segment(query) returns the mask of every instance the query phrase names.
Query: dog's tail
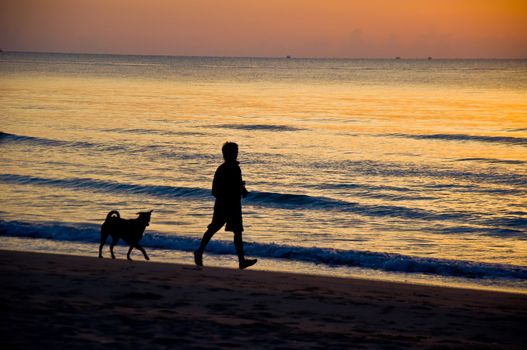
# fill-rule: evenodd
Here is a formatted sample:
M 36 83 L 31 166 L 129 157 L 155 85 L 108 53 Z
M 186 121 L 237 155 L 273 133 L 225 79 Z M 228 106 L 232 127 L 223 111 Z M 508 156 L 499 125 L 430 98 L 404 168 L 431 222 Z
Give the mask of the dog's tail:
M 110 211 L 107 215 L 106 220 L 107 221 L 113 217 L 114 218 L 120 218 L 120 215 L 118 211 L 114 210 Z

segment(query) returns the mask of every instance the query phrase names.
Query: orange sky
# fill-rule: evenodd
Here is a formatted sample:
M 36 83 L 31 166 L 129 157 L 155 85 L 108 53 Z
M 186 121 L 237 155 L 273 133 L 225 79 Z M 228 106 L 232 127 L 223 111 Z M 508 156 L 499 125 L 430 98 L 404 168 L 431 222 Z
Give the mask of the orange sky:
M 4 50 L 140 54 L 229 56 L 361 57 L 496 57 L 527 58 L 527 0 L 109 0 L 0 0 L 0 48 Z

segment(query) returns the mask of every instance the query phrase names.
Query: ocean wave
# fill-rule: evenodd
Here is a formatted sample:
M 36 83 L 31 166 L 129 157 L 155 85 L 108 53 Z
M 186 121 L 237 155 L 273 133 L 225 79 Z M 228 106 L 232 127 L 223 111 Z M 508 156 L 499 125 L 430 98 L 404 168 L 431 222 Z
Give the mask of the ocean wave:
M 432 221 L 436 223 L 429 233 L 446 234 L 463 234 L 468 233 L 505 238 L 527 239 L 527 235 L 524 229 L 525 223 L 524 214 L 506 213 L 504 217 L 488 219 L 482 218 L 476 213 L 451 211 L 443 212 L 438 212 L 416 208 L 393 205 L 378 205 L 359 203 L 324 197 L 299 194 L 253 191 L 244 200 L 244 205 L 255 207 L 270 208 L 282 210 L 298 210 L 302 211 L 311 210 L 323 212 L 346 213 L 367 217 L 380 218 L 394 218 L 406 220 Z M 13 174 L 0 174 L 0 182 L 23 185 L 38 186 L 46 186 L 118 194 L 148 196 L 157 198 L 211 201 L 213 199 L 209 189 L 175 186 L 122 183 L 117 182 L 85 178 L 55 179 Z M 477 226 L 468 228 L 458 223 L 469 223 Z
M 325 210 L 354 213 L 358 215 L 380 217 L 395 217 L 409 219 L 434 220 L 449 220 L 463 218 L 464 214 L 454 212 L 448 213 L 437 213 L 420 209 L 415 209 L 401 206 L 385 205 L 369 205 L 323 197 L 298 194 L 252 191 L 244 201 L 250 205 L 282 209 Z M 147 195 L 165 198 L 192 198 L 197 199 L 210 198 L 211 194 L 210 190 L 199 188 L 156 185 L 144 185 L 123 183 L 85 178 L 55 179 L 13 174 L 0 174 L 0 182 L 8 183 L 58 187 L 76 189 L 86 189 L 98 191 L 128 194 L 136 194 Z
M 221 155 L 215 154 L 190 152 L 185 146 L 169 147 L 165 144 L 160 143 L 156 144 L 140 145 L 133 142 L 111 143 L 97 143 L 78 141 L 68 141 L 21 135 L 0 132 L 0 144 L 5 143 L 26 144 L 32 146 L 41 146 L 51 148 L 55 147 L 69 150 L 73 149 L 92 153 L 99 152 L 105 155 L 137 155 L 148 158 L 154 161 L 159 161 L 160 159 L 177 159 L 183 161 L 198 159 L 208 161 L 221 159 Z M 141 129 L 106 129 L 102 131 L 121 133 L 126 133 L 139 135 L 154 134 L 169 136 L 195 136 L 204 134 L 197 132 L 180 132 L 155 130 Z M 262 164 L 272 159 L 281 158 L 281 155 L 256 153 L 248 153 L 245 157 L 247 164 Z
M 382 135 L 387 136 L 423 140 L 435 140 L 458 141 L 472 141 L 494 143 L 504 144 L 511 145 L 516 145 L 527 146 L 527 138 L 516 137 L 502 136 L 490 136 L 478 135 L 456 134 L 399 134 L 395 133 L 395 134 Z
M 65 147 L 78 149 L 79 148 L 102 148 L 102 146 L 98 144 L 89 142 L 77 141 L 70 141 L 51 139 L 39 137 L 20 135 L 12 134 L 10 133 L 0 132 L 0 143 L 10 143 L 27 144 L 40 146 L 53 147 Z M 115 146 L 109 146 L 108 149 L 109 149 Z
M 275 259 L 283 259 L 335 266 L 355 267 L 402 273 L 415 273 L 432 275 L 487 279 L 500 278 L 516 280 L 527 280 L 527 267 L 502 264 L 495 264 L 455 260 L 417 257 L 391 253 L 294 246 L 271 243 L 262 243 L 246 242 L 245 247 L 247 254 L 255 257 Z M 48 239 L 52 240 L 94 243 L 99 243 L 99 225 L 93 224 L 36 223 L 0 220 L 0 236 Z M 199 239 L 185 236 L 169 236 L 158 233 L 147 231 L 141 243 L 146 247 L 192 252 L 199 244 Z M 207 252 L 218 254 L 234 254 L 234 248 L 231 242 L 214 240 L 210 242 L 207 248 Z M 94 257 L 98 254 L 94 250 Z
M 9 142 L 18 143 L 23 143 L 39 145 L 50 146 L 63 146 L 69 143 L 66 141 L 55 140 L 51 139 L 28 136 L 12 134 L 3 132 L 0 132 L 0 143 L 11 143 Z
M 460 218 L 462 214 L 451 212 L 453 213 L 444 214 L 413 208 L 391 205 L 370 205 L 353 202 L 334 199 L 325 197 L 296 194 L 265 192 L 252 191 L 244 202 L 250 204 L 283 209 L 298 209 L 307 210 L 311 209 L 320 210 L 329 210 L 359 214 L 363 216 L 384 217 L 394 217 L 410 219 L 446 220 Z
M 194 131 L 177 131 L 165 130 L 147 129 L 133 128 L 135 129 L 119 128 L 113 128 L 109 129 L 102 129 L 96 131 L 111 132 L 127 134 L 148 135 L 174 136 L 201 136 L 206 135 L 206 133 Z
M 507 160 L 503 159 L 487 158 L 460 158 L 462 159 L 458 159 L 455 161 L 461 162 L 472 161 L 488 163 L 495 164 L 510 164 L 514 165 L 518 164 L 518 165 L 527 163 L 525 161 L 517 160 Z
M 373 205 L 363 204 L 323 197 L 294 194 L 252 191 L 243 203 L 248 206 L 286 210 L 314 210 L 330 212 L 348 213 L 368 217 L 378 217 L 395 218 L 408 220 L 435 221 L 435 226 L 429 233 L 446 234 L 463 234 L 467 233 L 505 238 L 527 239 L 527 234 L 524 229 L 525 224 L 524 213 L 509 213 L 502 218 L 485 219 L 474 217 L 469 213 L 461 213 L 453 211 L 443 213 L 392 205 Z M 119 194 L 128 194 L 170 199 L 205 200 L 213 200 L 209 189 L 186 187 L 155 185 L 146 185 L 123 183 L 83 178 L 69 179 L 54 179 L 20 175 L 6 174 L 0 174 L 0 182 L 24 185 L 45 186 Z M 469 223 L 477 225 L 469 227 L 457 225 L 452 226 L 452 222 Z
M 327 160 L 314 162 L 308 165 L 313 168 L 319 168 L 334 172 L 336 174 L 344 173 L 349 174 L 358 174 L 371 177 L 406 178 L 413 177 L 423 179 L 434 180 L 432 185 L 426 186 L 431 190 L 440 190 L 446 186 L 462 190 L 466 189 L 472 192 L 491 192 L 495 191 L 481 184 L 495 184 L 511 186 L 517 186 L 524 189 L 527 185 L 527 177 L 523 174 L 511 172 L 479 172 L 445 168 L 439 168 L 424 166 L 417 163 L 382 162 L 373 160 L 345 160 L 341 161 Z M 510 194 L 520 194 L 520 189 L 511 189 Z M 450 183 L 447 185 L 441 183 L 437 180 L 446 180 Z M 467 183 L 471 185 L 467 189 Z
M 514 212 L 512 213 L 508 213 L 508 215 L 498 218 L 494 218 L 488 221 L 488 223 L 494 226 L 506 226 L 504 227 L 523 229 L 527 239 L 527 212 Z
M 456 183 L 456 189 L 474 192 L 490 192 L 500 194 L 518 194 L 518 189 L 500 189 L 490 188 L 480 185 L 485 183 L 511 186 L 516 185 L 523 187 L 527 186 L 527 177 L 520 173 L 508 172 L 474 172 L 457 169 L 439 168 L 428 167 L 412 163 L 382 162 L 371 160 L 356 160 L 334 161 L 329 160 L 313 162 L 306 165 L 311 168 L 332 170 L 338 173 L 342 172 L 379 177 L 415 177 L 438 180 L 444 179 Z M 163 159 L 193 160 L 197 159 L 207 161 L 218 160 L 218 154 L 211 154 L 190 152 L 186 149 L 173 149 L 164 144 L 157 144 L 139 145 L 135 143 L 95 143 L 84 141 L 68 141 L 29 136 L 0 132 L 0 143 L 14 143 L 79 150 L 92 153 L 99 152 L 106 154 L 131 155 L 138 155 L 156 161 Z M 274 161 L 284 161 L 284 156 L 270 153 L 249 153 L 245 154 L 246 164 L 261 164 Z M 520 161 L 511 161 L 482 158 L 464 158 L 457 161 L 484 161 L 492 163 L 521 164 L 526 162 Z M 117 132 L 148 133 L 147 129 L 111 129 Z M 408 198 L 393 196 L 393 200 L 412 200 Z M 465 188 L 466 184 L 460 182 L 471 182 L 470 188 Z M 335 186 L 353 186 L 352 184 L 334 185 Z M 305 163 L 298 166 L 306 167 Z
M 403 187 L 384 185 L 360 184 L 356 183 L 324 183 L 322 184 L 308 185 L 304 184 L 303 187 L 308 187 L 324 190 L 335 190 L 341 192 L 343 191 L 348 194 L 351 193 L 356 196 L 367 198 L 373 198 L 384 199 L 392 201 L 409 201 L 432 200 L 440 198 L 436 196 L 431 196 L 427 193 L 421 193 L 417 190 L 406 187 Z
M 6 133 L 0 132 L 0 144 L 5 143 L 26 144 L 32 146 L 41 146 L 51 148 L 56 147 L 69 150 L 73 149 L 83 151 L 104 153 L 105 155 L 112 154 L 140 155 L 157 160 L 161 158 L 187 160 L 192 159 L 203 159 L 207 160 L 214 159 L 218 159 L 217 155 L 187 152 L 180 150 L 175 151 L 162 144 L 150 144 L 145 146 L 132 143 L 97 143 L 78 141 L 68 141 L 29 136 Z M 142 133 L 146 134 L 148 130 L 136 129 L 107 129 L 119 132 Z M 165 134 L 170 136 L 170 133 Z M 181 136 L 184 134 L 177 134 Z
M 202 198 L 206 196 L 210 196 L 210 190 L 197 188 L 154 185 L 146 185 L 130 184 L 86 178 L 62 179 L 53 179 L 13 174 L 0 174 L 0 181 L 7 183 L 38 185 L 51 186 L 78 189 L 87 189 L 108 192 L 131 194 L 143 194 L 161 197 L 170 197 L 168 198 L 181 197 Z
M 273 131 L 277 132 L 284 131 L 298 131 L 303 129 L 294 127 L 282 125 L 278 125 L 256 124 L 223 124 L 219 125 L 215 125 L 215 127 L 219 128 L 234 129 L 238 130 L 261 131 Z

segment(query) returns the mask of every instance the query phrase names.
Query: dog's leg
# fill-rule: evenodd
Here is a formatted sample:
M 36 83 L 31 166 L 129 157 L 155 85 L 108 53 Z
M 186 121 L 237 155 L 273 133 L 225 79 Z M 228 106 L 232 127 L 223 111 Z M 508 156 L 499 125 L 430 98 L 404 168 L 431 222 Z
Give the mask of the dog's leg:
M 130 260 L 132 260 L 130 256 L 131 253 L 133 248 L 133 246 L 132 244 L 129 248 L 127 255 L 127 259 Z
M 105 244 L 108 237 L 108 234 L 102 230 L 101 231 L 100 243 L 99 250 L 99 258 L 103 258 L 102 251 L 103 247 Z
M 119 240 L 119 238 L 113 237 L 112 236 L 112 241 L 110 246 L 110 250 L 112 258 L 113 259 L 115 259 L 115 257 L 113 249 L 115 245 L 116 245 Z
M 146 260 L 149 260 L 149 258 L 144 248 L 137 243 L 136 245 L 135 243 L 135 247 L 142 252 Z

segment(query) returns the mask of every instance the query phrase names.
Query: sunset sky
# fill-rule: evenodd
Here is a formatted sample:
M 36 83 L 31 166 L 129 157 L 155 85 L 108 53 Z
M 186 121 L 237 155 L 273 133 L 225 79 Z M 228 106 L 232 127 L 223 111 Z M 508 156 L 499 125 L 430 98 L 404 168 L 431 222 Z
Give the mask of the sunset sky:
M 251 56 L 338 57 L 393 57 L 508 58 L 527 58 L 527 0 L 252 0 L 1 0 L 0 5 L 0 48 L 4 50 L 26 51 L 101 53 L 164 55 Z

